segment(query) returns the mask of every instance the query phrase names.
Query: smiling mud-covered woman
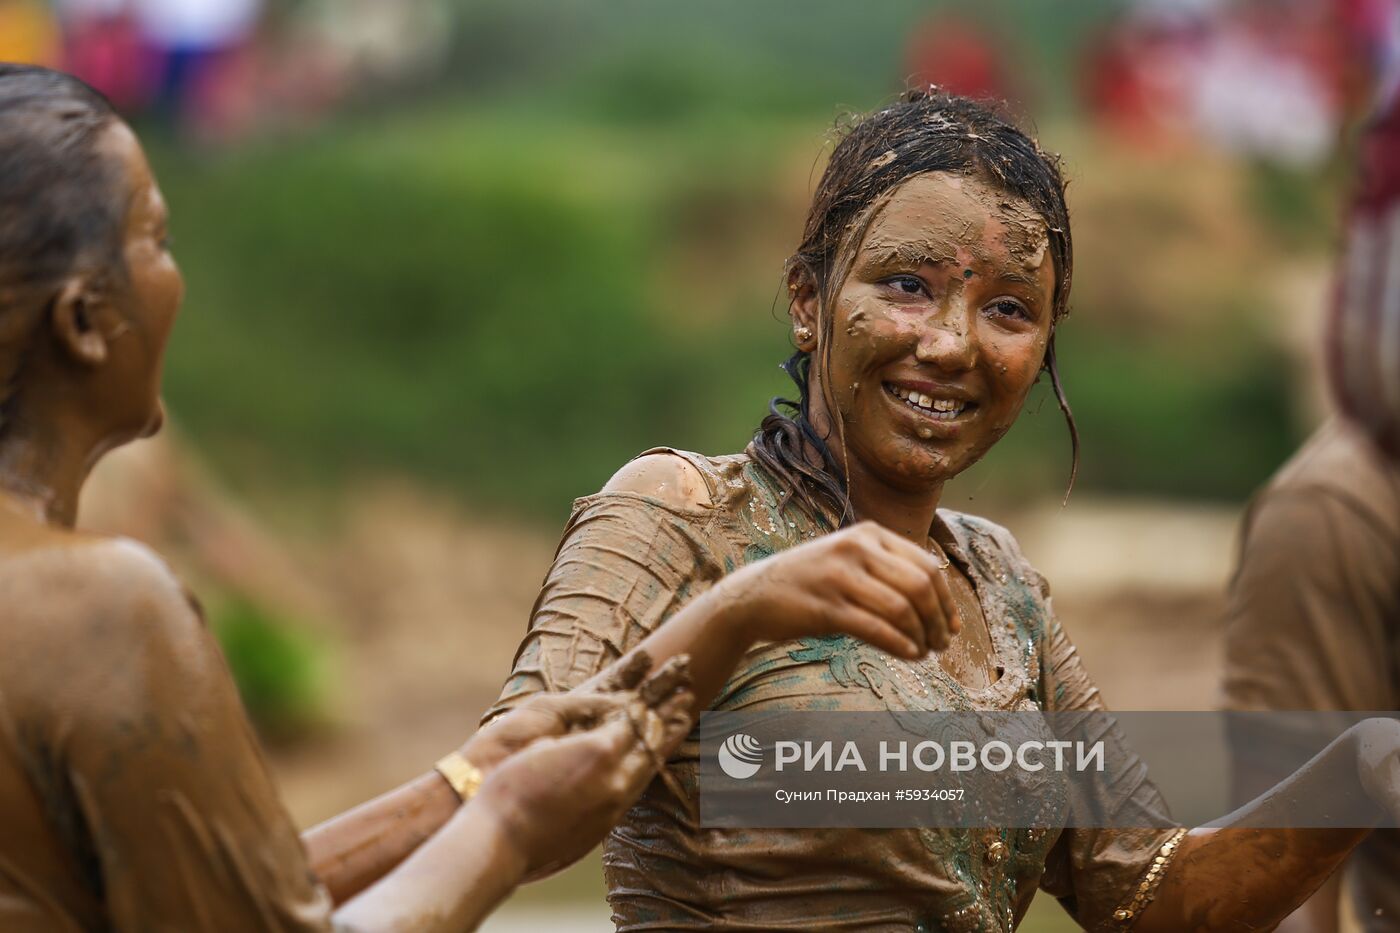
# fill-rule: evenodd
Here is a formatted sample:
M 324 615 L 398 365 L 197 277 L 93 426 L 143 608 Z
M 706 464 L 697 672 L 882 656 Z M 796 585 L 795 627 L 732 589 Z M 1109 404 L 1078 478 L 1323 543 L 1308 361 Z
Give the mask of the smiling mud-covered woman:
M 1024 134 L 989 110 L 963 99 L 916 91 L 854 125 L 831 155 L 787 275 L 799 402 L 775 406 L 744 453 L 714 457 L 667 449 L 651 450 L 624 466 L 600 492 L 577 501 L 495 715 L 537 692 L 568 690 L 641 645 L 656 659 L 689 651 L 699 705 L 719 710 L 1095 710 L 1104 704 L 1051 608 L 1047 582 L 1026 562 L 1010 532 L 982 519 L 938 508 L 943 484 L 976 462 L 1011 427 L 1035 381 L 1048 370 L 1063 404 L 1054 367 L 1054 331 L 1067 310 L 1072 266 L 1069 220 L 1058 165 Z M 698 746 L 691 740 L 669 762 L 680 790 L 656 781 L 605 844 L 606 879 L 618 929 L 1011 930 L 1040 887 L 1053 895 L 1087 929 L 1268 929 L 1321 882 L 1364 831 L 1121 829 L 718 830 L 694 823 Z M 1118 802 L 1148 816 L 1142 825 L 1171 826 L 1160 796 L 1138 767 Z M 1358 781 L 1353 755 L 1341 770 Z

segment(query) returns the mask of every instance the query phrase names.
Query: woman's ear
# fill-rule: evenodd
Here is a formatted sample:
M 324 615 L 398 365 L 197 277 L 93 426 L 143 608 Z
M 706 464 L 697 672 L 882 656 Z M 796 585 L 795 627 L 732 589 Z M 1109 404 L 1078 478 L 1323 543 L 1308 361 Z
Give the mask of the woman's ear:
M 810 353 L 816 350 L 819 330 L 819 299 L 815 284 L 810 273 L 804 266 L 795 265 L 788 272 L 788 289 L 790 296 L 790 316 L 792 320 L 794 345 L 801 351 Z
M 107 358 L 107 339 L 97 327 L 97 314 L 101 300 L 84 277 L 74 277 L 65 283 L 53 301 L 50 322 L 53 336 L 64 353 L 75 362 L 88 367 L 99 367 Z

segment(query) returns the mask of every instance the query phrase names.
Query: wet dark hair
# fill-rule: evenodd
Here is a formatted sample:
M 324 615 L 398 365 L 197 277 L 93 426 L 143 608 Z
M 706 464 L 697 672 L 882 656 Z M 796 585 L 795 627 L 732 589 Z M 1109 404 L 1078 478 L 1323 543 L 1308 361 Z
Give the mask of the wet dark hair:
M 121 271 L 122 232 L 128 205 L 113 194 L 121 183 L 121 167 L 98 150 L 102 132 L 119 118 L 104 96 L 74 77 L 40 67 L 0 63 L 0 425 L 22 363 L 22 349 L 40 319 L 53 289 L 74 272 L 92 272 L 99 280 L 108 270 Z
M 1078 466 L 1079 435 L 1057 373 L 1053 327 L 1067 313 L 1073 263 L 1069 217 L 1058 159 L 1043 152 L 1035 141 L 986 104 L 927 88 L 907 91 L 895 103 L 844 126 L 814 195 L 799 248 L 786 263 L 787 282 L 815 289 L 819 304 L 820 346 L 829 352 L 832 324 L 830 310 L 849 270 L 849 258 L 873 217 L 869 209 L 881 197 L 914 176 L 934 171 L 974 174 L 1030 204 L 1046 223 L 1055 278 L 1051 335 L 1045 361 L 1057 399 L 1069 425 L 1073 454 L 1070 487 Z M 775 397 L 750 446 L 751 454 L 774 475 L 785 499 L 795 499 L 814 514 L 844 524 L 853 517 L 844 474 L 826 442 L 808 420 L 811 354 L 798 349 L 782 366 L 799 388 L 797 401 Z M 815 466 L 804 453 L 804 446 L 819 452 L 822 463 Z

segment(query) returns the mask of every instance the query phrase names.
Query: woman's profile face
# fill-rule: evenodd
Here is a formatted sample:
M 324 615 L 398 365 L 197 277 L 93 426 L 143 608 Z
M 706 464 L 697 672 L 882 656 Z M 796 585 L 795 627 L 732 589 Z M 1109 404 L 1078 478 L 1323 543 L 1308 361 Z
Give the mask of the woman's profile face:
M 123 123 L 113 122 L 102 145 L 121 168 L 129 199 L 122 237 L 122 256 L 126 266 L 124 282 L 118 286 L 114 299 L 124 323 L 121 334 L 109 336 L 109 360 L 115 392 L 114 402 L 121 432 L 146 437 L 159 430 L 163 420 L 160 390 L 165 348 L 183 296 L 184 282 L 169 250 L 167 208 L 145 156 L 133 132 Z
M 970 175 L 934 172 L 914 176 L 887 196 L 874 215 L 851 260 L 850 271 L 833 302 L 831 340 L 824 380 L 827 400 L 837 411 L 847 457 L 858 459 L 865 472 L 894 487 L 911 491 L 943 482 L 973 464 L 1011 427 L 1042 367 L 1052 322 L 1055 281 L 1045 222 L 1027 202 Z

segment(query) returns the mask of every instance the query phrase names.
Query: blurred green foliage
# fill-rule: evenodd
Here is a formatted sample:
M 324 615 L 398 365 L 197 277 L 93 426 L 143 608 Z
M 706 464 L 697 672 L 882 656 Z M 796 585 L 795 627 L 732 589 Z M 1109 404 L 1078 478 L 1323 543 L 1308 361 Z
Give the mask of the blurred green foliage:
M 1081 460 L 1075 489 L 1129 495 L 1242 501 L 1291 453 L 1298 440 L 1291 399 L 1293 377 L 1287 359 L 1259 335 L 1225 338 L 1198 335 L 1177 341 L 1084 328 L 1072 317 L 1058 340 L 1062 381 L 1081 436 Z M 991 495 L 1002 500 L 1025 501 L 1067 489 L 1071 464 L 1069 430 L 1051 392 L 1048 377 L 1043 376 L 1016 425 L 980 465 L 960 479 L 949 505 L 960 508 L 959 495 Z
M 235 597 L 225 602 L 212 616 L 211 627 L 222 648 L 248 714 L 265 740 L 278 741 L 296 738 L 320 722 L 324 709 L 325 648 L 296 624 L 243 597 Z
M 1295 444 L 1291 394 L 1292 373 L 1284 356 L 1259 336 L 1177 345 L 1163 342 L 1127 341 L 1091 331 L 1065 342 L 1062 364 L 1085 440 L 1081 477 L 1086 488 L 1131 494 L 1151 493 L 1192 498 L 1243 498 L 1290 453 Z
M 190 293 L 168 359 L 167 394 L 176 418 L 231 482 L 246 487 L 330 488 L 353 471 L 405 471 L 459 492 L 476 504 L 557 519 L 571 498 L 594 490 L 628 457 L 661 443 L 723 453 L 743 447 L 773 395 L 791 388 L 776 365 L 790 351 L 776 296 L 782 259 L 800 230 L 802 205 L 790 194 L 814 167 L 831 120 L 842 108 L 875 106 L 901 85 L 902 47 L 927 4 L 886 0 L 875 15 L 860 5 L 819 3 L 795 18 L 790 7 L 726 1 L 700 5 L 630 1 L 615 5 L 489 0 L 464 8 L 447 91 L 396 101 L 303 134 L 219 155 L 157 144 L 152 156 L 168 200 Z M 1228 334 L 1105 331 L 1092 307 L 1072 319 L 1059 340 L 1064 376 L 1085 439 L 1080 488 L 1239 499 L 1264 478 L 1296 441 L 1285 363 L 1260 335 L 1237 327 L 1250 308 L 1219 324 Z M 1073 47 L 1114 3 L 1056 4 L 1002 0 L 987 8 L 1017 49 L 1028 81 L 1053 102 L 1067 98 Z M 989 496 L 1029 497 L 1061 490 L 1068 470 L 1067 445 L 1055 406 L 1038 398 L 974 483 Z M 1302 239 L 1318 208 L 1290 177 L 1257 176 L 1253 193 L 1264 221 Z M 684 275 L 686 256 L 698 256 L 699 275 Z
M 1273 239 L 1282 247 L 1298 253 L 1328 247 L 1337 237 L 1338 194 L 1345 189 L 1348 161 L 1336 158 L 1328 167 L 1327 178 L 1320 178 L 1317 171 L 1296 169 L 1264 162 L 1252 163 L 1248 176 L 1248 199 L 1261 223 L 1266 225 Z
M 408 467 L 492 502 L 557 508 L 602 481 L 626 454 L 656 443 L 742 443 L 744 432 L 723 429 L 755 421 L 765 394 L 752 395 L 738 419 L 728 377 L 762 345 L 766 314 L 706 347 L 677 339 L 648 304 L 658 251 L 656 215 L 679 167 L 662 153 L 668 141 L 605 138 L 582 126 L 518 125 L 507 116 L 446 114 L 336 134 L 306 144 L 266 149 L 207 166 L 166 153 L 158 168 L 173 212 L 189 294 L 169 358 L 166 390 L 186 428 L 225 460 L 274 451 L 287 475 L 309 479 L 343 475 L 342 468 Z M 774 341 L 767 361 L 774 369 L 782 344 Z M 693 163 L 705 159 L 704 151 L 684 150 Z
M 617 0 L 604 4 L 583 0 L 459 0 L 451 81 L 463 87 L 513 95 L 532 109 L 544 98 L 565 102 L 574 112 L 628 114 L 679 119 L 696 110 L 717 109 L 751 114 L 800 111 L 828 120 L 841 108 L 867 108 L 901 88 L 908 76 L 905 46 L 926 19 L 948 12 L 973 23 L 1004 49 L 1028 102 L 1042 116 L 1070 109 L 1078 48 L 1086 34 L 1124 6 L 1124 0 L 1076 0 L 1072 3 L 1025 0 L 871 0 L 858 4 L 837 0 L 806 0 L 800 5 L 732 0 Z

